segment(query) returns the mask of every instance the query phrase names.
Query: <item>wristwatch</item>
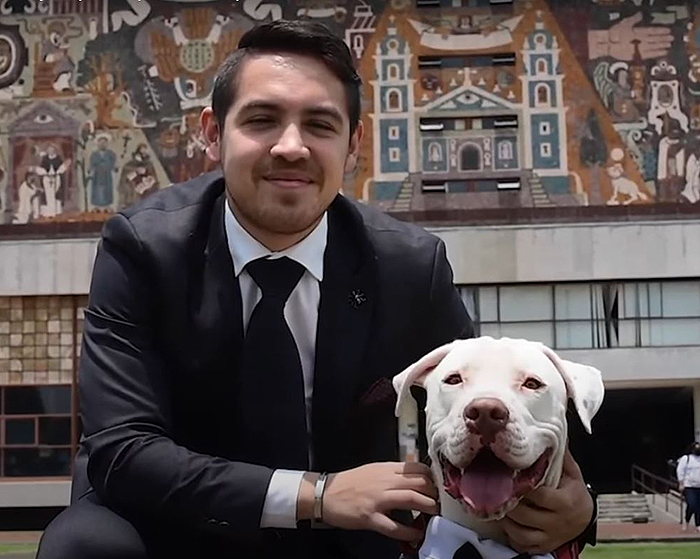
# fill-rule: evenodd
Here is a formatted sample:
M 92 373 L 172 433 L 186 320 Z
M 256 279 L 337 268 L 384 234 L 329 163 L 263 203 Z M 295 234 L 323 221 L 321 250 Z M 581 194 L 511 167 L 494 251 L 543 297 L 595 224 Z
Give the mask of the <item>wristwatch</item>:
M 595 546 L 597 542 L 597 529 L 598 511 L 597 492 L 592 488 L 590 484 L 587 484 L 586 487 L 593 500 L 593 510 L 591 519 L 589 523 L 577 540 L 581 544 L 579 548 L 583 549 L 584 545 L 587 544 Z

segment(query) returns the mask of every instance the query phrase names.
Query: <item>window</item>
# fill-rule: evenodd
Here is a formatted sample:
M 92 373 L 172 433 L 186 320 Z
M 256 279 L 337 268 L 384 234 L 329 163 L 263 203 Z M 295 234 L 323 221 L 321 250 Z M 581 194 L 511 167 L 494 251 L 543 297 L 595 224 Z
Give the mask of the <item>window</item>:
M 536 88 L 536 97 L 538 106 L 550 106 L 550 90 L 548 85 L 544 84 L 539 84 Z
M 544 143 L 540 144 L 540 155 L 543 157 L 551 157 L 552 154 L 551 145 L 550 143 Z
M 400 70 L 398 64 L 390 64 L 388 67 L 388 78 L 391 79 L 399 79 L 400 77 Z
M 400 149 L 396 147 L 391 147 L 393 148 L 389 148 L 389 161 L 392 162 L 400 162 L 401 160 L 401 154 Z
M 549 135 L 551 132 L 551 126 L 549 122 L 544 121 L 539 123 L 539 131 L 540 135 Z
M 547 74 L 547 65 L 546 60 L 545 60 L 541 58 L 537 60 L 537 74 Z
M 401 92 L 398 88 L 393 88 L 388 90 L 386 94 L 386 101 L 387 111 L 398 112 L 402 111 L 402 105 Z
M 357 51 L 362 51 L 364 48 L 362 35 L 356 33 L 353 37 L 352 41 L 353 45 L 353 49 Z
M 513 146 L 512 142 L 508 141 L 501 141 L 498 145 L 499 158 L 503 160 L 508 160 L 513 159 Z
M 474 319 L 477 333 L 484 335 L 519 337 L 538 340 L 560 349 L 610 348 L 621 347 L 658 347 L 700 345 L 700 279 L 677 281 L 651 282 L 606 282 L 470 287 L 460 287 L 462 298 Z
M 481 151 L 478 146 L 471 144 L 465 144 L 460 151 L 460 170 L 464 171 L 479 170 L 481 169 Z
M 74 449 L 74 432 L 79 431 L 79 418 L 72 408 L 73 393 L 72 388 L 76 357 L 80 355 L 80 344 L 83 322 L 83 310 L 88 301 L 86 296 L 52 296 L 0 297 L 0 479 L 35 476 L 69 476 Z
M 65 476 L 70 475 L 72 448 L 71 385 L 31 386 L 0 386 L 0 435 L 2 459 L 0 463 L 0 477 L 41 476 Z
M 400 130 L 399 126 L 390 126 L 388 129 L 388 139 L 393 140 L 398 140 L 400 137 Z
M 423 180 L 421 184 L 421 188 L 422 192 L 427 193 L 445 193 L 447 190 L 447 184 L 445 181 L 435 180 Z
M 428 158 L 430 162 L 443 162 L 443 153 L 442 146 L 437 142 L 431 142 L 428 148 L 428 153 L 429 157 Z

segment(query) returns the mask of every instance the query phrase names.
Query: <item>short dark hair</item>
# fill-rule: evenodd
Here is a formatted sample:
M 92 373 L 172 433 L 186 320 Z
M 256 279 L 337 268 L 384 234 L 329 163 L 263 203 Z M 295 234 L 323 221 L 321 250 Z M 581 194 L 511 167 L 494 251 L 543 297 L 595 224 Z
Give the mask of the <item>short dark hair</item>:
M 230 54 L 218 70 L 214 80 L 212 95 L 212 110 L 221 130 L 223 130 L 225 117 L 235 100 L 238 75 L 243 61 L 248 57 L 256 54 L 281 52 L 307 55 L 319 59 L 342 82 L 345 91 L 347 108 L 350 124 L 350 136 L 354 132 L 360 119 L 360 88 L 362 81 L 355 69 L 350 51 L 344 42 L 330 31 L 328 27 L 323 24 L 306 20 L 278 20 L 273 22 L 256 26 L 245 33 L 239 41 L 237 50 Z

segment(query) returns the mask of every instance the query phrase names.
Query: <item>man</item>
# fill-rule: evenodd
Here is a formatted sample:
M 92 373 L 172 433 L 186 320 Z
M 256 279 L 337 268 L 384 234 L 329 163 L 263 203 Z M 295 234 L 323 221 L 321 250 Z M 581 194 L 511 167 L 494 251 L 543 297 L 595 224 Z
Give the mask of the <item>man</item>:
M 115 152 L 108 147 L 110 137 L 104 133 L 100 133 L 97 137 L 98 149 L 92 153 L 90 160 L 90 169 L 92 182 L 91 197 L 91 202 L 92 206 L 98 209 L 105 209 L 113 204 L 114 196 L 113 173 L 116 169 L 116 165 L 117 157 Z
M 355 166 L 362 134 L 359 83 L 348 48 L 322 25 L 279 21 L 250 30 L 218 73 L 210 107 L 201 113 L 208 153 L 224 170 L 169 188 L 107 222 L 94 270 L 81 362 L 82 413 L 91 489 L 55 521 L 45 533 L 38 558 L 196 556 L 371 558 L 398 557 L 397 540 L 417 541 L 422 533 L 397 521 L 396 510 L 437 513 L 436 492 L 426 465 L 397 463 L 397 437 L 390 377 L 440 343 L 472 334 L 472 327 L 454 286 L 443 243 L 424 231 L 337 196 L 345 174 Z M 558 490 L 515 514 L 508 528 L 515 544 L 525 549 L 553 549 L 581 533 L 591 517 L 592 503 L 577 471 Z M 272 291 L 288 276 L 296 276 L 284 295 Z

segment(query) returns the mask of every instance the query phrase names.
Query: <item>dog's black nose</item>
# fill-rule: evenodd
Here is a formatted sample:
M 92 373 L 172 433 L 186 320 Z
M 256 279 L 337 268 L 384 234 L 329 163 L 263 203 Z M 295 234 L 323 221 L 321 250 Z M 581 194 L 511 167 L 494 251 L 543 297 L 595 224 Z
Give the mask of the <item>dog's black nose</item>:
M 464 417 L 469 427 L 472 431 L 480 434 L 488 439 L 492 439 L 498 432 L 505 428 L 509 418 L 509 413 L 503 402 L 495 398 L 479 398 L 472 401 L 464 410 Z

